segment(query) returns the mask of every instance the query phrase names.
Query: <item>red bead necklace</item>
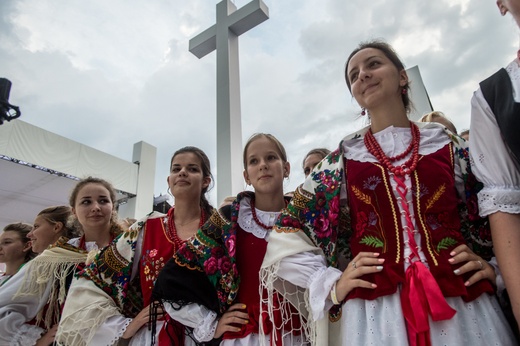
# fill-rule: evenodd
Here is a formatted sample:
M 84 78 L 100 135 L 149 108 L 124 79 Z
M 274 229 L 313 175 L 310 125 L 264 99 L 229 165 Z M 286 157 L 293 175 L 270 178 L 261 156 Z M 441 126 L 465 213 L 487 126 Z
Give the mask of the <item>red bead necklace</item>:
M 268 230 L 272 230 L 273 226 L 268 226 L 261 222 L 258 217 L 256 213 L 255 204 L 253 197 L 250 202 L 250 205 L 252 213 L 253 220 L 262 228 Z
M 250 205 L 252 213 L 253 220 L 262 228 L 268 230 L 272 230 L 273 226 L 268 226 L 259 220 L 258 215 L 257 217 L 255 206 L 255 202 L 253 198 L 251 198 L 250 203 Z M 286 207 L 288 202 L 287 200 L 284 200 L 285 204 Z
M 174 215 L 174 206 L 168 212 L 168 226 L 166 230 L 167 236 L 174 245 L 174 251 L 176 252 L 185 242 L 185 240 L 182 240 L 178 235 L 175 224 Z M 201 207 L 201 214 L 198 229 L 201 228 L 205 221 L 205 214 L 203 209 Z
M 418 162 L 419 155 L 420 131 L 416 124 L 410 122 L 411 128 L 412 139 L 408 148 L 402 153 L 394 157 L 389 157 L 388 158 L 373 135 L 370 128 L 366 133 L 364 139 L 365 145 L 370 153 L 381 163 L 385 165 L 388 170 L 398 176 L 408 175 L 415 170 Z M 405 157 L 410 151 L 412 152 L 411 157 L 405 162 L 397 167 L 396 167 L 391 163 Z

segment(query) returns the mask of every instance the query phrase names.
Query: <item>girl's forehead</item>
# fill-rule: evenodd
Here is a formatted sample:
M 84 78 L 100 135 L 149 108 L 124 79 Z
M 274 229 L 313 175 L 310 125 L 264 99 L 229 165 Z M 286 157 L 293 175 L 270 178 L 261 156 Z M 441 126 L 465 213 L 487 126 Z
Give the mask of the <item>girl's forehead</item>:
M 172 160 L 172 165 L 179 164 L 193 164 L 200 165 L 200 161 L 201 161 L 198 156 L 193 153 L 189 152 L 184 152 L 186 153 L 181 153 L 176 155 Z

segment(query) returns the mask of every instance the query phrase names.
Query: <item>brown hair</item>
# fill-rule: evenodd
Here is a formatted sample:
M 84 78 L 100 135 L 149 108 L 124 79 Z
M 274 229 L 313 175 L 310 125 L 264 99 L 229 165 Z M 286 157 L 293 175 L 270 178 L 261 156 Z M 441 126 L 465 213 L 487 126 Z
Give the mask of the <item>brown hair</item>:
M 271 134 L 265 133 L 254 133 L 248 140 L 244 148 L 243 155 L 243 159 L 244 169 L 247 169 L 247 151 L 250 144 L 257 139 L 264 137 L 271 141 L 276 147 L 281 158 L 284 163 L 287 162 L 287 155 L 284 147 L 281 143 L 276 137 Z
M 61 235 L 66 237 L 70 239 L 77 236 L 75 229 L 70 227 L 70 223 L 68 222 L 72 215 L 71 207 L 62 205 L 63 206 L 58 206 L 50 207 L 46 208 L 39 212 L 37 216 L 41 216 L 48 222 L 53 225 L 58 223 L 62 223 L 63 227 Z
M 105 180 L 100 178 L 90 176 L 79 181 L 73 189 L 70 195 L 69 200 L 70 207 L 74 207 L 76 202 L 77 196 L 80 190 L 84 187 L 89 184 L 97 184 L 101 185 L 106 188 L 109 192 L 109 196 L 111 201 L 113 205 L 113 209 L 112 216 L 110 221 L 111 225 L 110 233 L 116 236 L 123 232 L 122 228 L 119 224 L 116 211 L 116 195 L 115 190 L 112 184 Z M 72 225 L 70 221 L 66 227 L 77 230 L 78 235 L 83 233 L 83 229 L 81 225 L 78 221 L 76 217 L 72 216 Z
M 33 227 L 31 224 L 19 222 L 17 223 L 12 223 L 7 225 L 3 228 L 3 232 L 11 231 L 16 233 L 19 235 L 22 242 L 25 246 L 30 240 L 27 236 Z M 36 257 L 38 254 L 34 252 L 30 248 L 25 255 L 24 263 Z
M 192 146 L 187 146 L 177 150 L 172 156 L 170 166 L 170 172 L 172 168 L 173 161 L 176 156 L 180 154 L 187 153 L 191 153 L 197 156 L 200 160 L 201 164 L 202 174 L 204 178 L 209 177 L 211 181 L 210 185 L 202 189 L 200 200 L 200 205 L 206 214 L 207 215 L 211 215 L 213 208 L 207 199 L 206 194 L 213 185 L 214 180 L 211 171 L 211 167 L 209 159 L 205 153 L 200 149 L 196 147 Z
M 349 90 L 351 93 L 351 86 L 350 81 L 348 77 L 348 65 L 352 57 L 360 51 L 369 48 L 377 49 L 381 51 L 392 63 L 396 67 L 398 71 L 404 70 L 405 66 L 404 65 L 395 51 L 392 46 L 384 41 L 380 40 L 373 40 L 369 41 L 360 43 L 358 47 L 350 54 L 347 60 L 345 67 L 345 79 Z M 403 103 L 407 113 L 409 113 L 412 107 L 412 103 L 409 96 L 410 87 L 409 82 L 402 88 L 406 91 L 401 94 Z
M 305 156 L 302 162 L 302 168 L 305 168 L 305 161 L 310 155 L 314 155 L 315 154 L 320 156 L 321 158 L 322 159 L 326 157 L 331 151 L 329 149 L 323 148 L 316 148 L 311 150 L 305 155 Z

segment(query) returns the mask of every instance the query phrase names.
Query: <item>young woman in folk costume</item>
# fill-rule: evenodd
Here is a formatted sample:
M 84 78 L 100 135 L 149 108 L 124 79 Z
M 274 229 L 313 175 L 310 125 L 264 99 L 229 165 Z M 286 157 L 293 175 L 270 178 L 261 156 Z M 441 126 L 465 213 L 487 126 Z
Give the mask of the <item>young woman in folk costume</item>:
M 76 298 L 65 305 L 56 340 L 65 345 L 114 345 L 120 340 L 129 340 L 129 345 L 149 345 L 152 339 L 156 337 L 160 340 L 169 339 L 167 335 L 173 335 L 181 341 L 184 337 L 184 327 L 177 323 L 171 322 L 163 327 L 164 320 L 160 319 L 156 334 L 152 334 L 145 325 L 149 318 L 151 293 L 157 276 L 167 262 L 186 240 L 192 236 L 212 212 L 212 208 L 205 197 L 212 180 L 209 160 L 203 151 L 194 147 L 184 147 L 175 152 L 171 160 L 170 173 L 166 180 L 175 199 L 175 206 L 170 209 L 167 215 L 154 212 L 137 222 L 99 254 L 78 276 L 71 286 L 70 294 Z
M 260 307 L 261 301 L 258 272 L 263 258 L 271 230 L 282 209 L 286 206 L 283 190 L 284 178 L 289 177 L 290 167 L 284 147 L 273 135 L 260 133 L 252 136 L 246 144 L 243 156 L 245 182 L 254 187 L 254 192 L 246 191 L 239 194 L 234 202 L 214 212 L 210 219 L 166 266 L 159 276 L 154 291 L 154 298 L 163 302 L 164 309 L 171 317 L 193 328 L 192 339 L 195 344 L 210 343 L 224 345 L 257 345 L 261 342 L 269 344 L 281 344 L 282 340 L 295 345 L 302 345 L 301 335 L 276 335 L 277 339 L 269 339 L 273 322 L 280 322 L 280 318 L 268 320 L 266 315 L 260 315 Z M 261 330 L 267 331 L 267 336 L 259 336 Z M 292 311 L 287 307 L 286 312 Z
M 110 183 L 102 179 L 89 177 L 77 183 L 70 196 L 70 207 L 64 206 L 50 207 L 43 210 L 36 216 L 33 229 L 29 234 L 34 252 L 41 253 L 26 266 L 1 289 L 0 301 L 0 344 L 17 345 L 48 345 L 53 342 L 60 317 L 60 311 L 66 299 L 73 273 L 86 262 L 88 253 L 104 247 L 117 235 L 121 232 L 113 204 L 115 193 Z
M 20 223 L 7 224 L 0 235 L 0 263 L 5 263 L 5 272 L 0 274 L 0 288 L 5 283 L 25 265 L 29 261 L 34 258 L 36 254 L 32 251 L 30 239 L 27 236 L 32 229 L 32 225 L 19 222 Z
M 520 50 L 518 50 L 514 60 L 481 83 L 479 89 L 475 92 L 471 101 L 471 130 L 470 153 L 474 163 L 475 176 L 484 183 L 484 187 L 478 194 L 480 215 L 489 217 L 495 253 L 500 267 L 516 322 L 520 326 L 520 279 L 518 268 L 520 261 L 520 140 L 518 135 L 520 128 Z M 520 28 L 520 0 L 496 0 L 501 15 L 511 14 L 516 23 Z
M 360 45 L 349 57 L 346 68 L 347 84 L 358 104 L 370 113 L 371 125 L 343 139 L 338 148 L 322 161 L 321 168 L 312 172 L 281 216 L 271 235 L 261 272 L 262 284 L 269 292 L 277 291 L 288 299 L 303 295 L 308 310 L 301 308 L 302 324 L 312 343 L 318 345 L 362 345 L 371 344 L 394 345 L 512 345 L 516 343 L 493 294 L 494 269 L 484 260 L 491 256 L 491 244 L 484 220 L 478 220 L 472 188 L 474 181 L 469 171 L 467 149 L 460 146 L 458 138 L 436 123 L 411 123 L 406 116 L 410 103 L 408 96 L 409 82 L 403 65 L 391 47 L 384 42 L 374 41 Z M 276 306 L 269 304 L 270 314 L 276 313 Z M 324 315 L 328 312 L 331 322 L 327 324 Z

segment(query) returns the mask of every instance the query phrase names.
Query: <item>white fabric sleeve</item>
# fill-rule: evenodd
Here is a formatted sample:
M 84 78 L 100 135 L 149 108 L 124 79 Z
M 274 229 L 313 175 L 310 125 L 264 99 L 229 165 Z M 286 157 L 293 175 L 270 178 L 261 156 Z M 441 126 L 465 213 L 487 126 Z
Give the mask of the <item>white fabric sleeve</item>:
M 166 311 L 171 318 L 188 327 L 193 328 L 193 335 L 198 342 L 210 342 L 214 337 L 218 323 L 217 314 L 203 306 L 198 304 L 189 304 L 179 309 L 174 309 L 171 303 L 164 302 L 164 307 Z
M 324 317 L 324 313 L 330 309 L 333 305 L 329 298 L 329 294 L 333 285 L 340 277 L 342 272 L 335 268 L 326 266 L 325 260 L 322 255 L 317 255 L 310 252 L 303 252 L 286 257 L 282 259 L 277 273 L 279 277 L 290 282 L 295 285 L 303 288 L 308 289 L 310 308 L 313 318 L 316 321 Z
M 471 101 L 471 119 L 469 143 L 474 175 L 485 185 L 478 195 L 480 216 L 484 217 L 499 211 L 514 214 L 520 214 L 520 168 L 516 166 L 509 151 L 502 138 L 495 116 L 484 98 L 482 92 L 479 88 L 474 94 Z
M 44 331 L 43 329 L 36 326 L 27 324 L 27 322 L 31 321 L 44 306 L 49 297 L 51 286 L 50 281 L 41 300 L 37 295 L 23 295 L 13 299 L 23 282 L 25 272 L 31 268 L 30 262 L 21 268 L 19 272 L 12 276 L 0 289 L 0 345 L 18 345 L 23 346 L 30 345 L 34 345 Z

